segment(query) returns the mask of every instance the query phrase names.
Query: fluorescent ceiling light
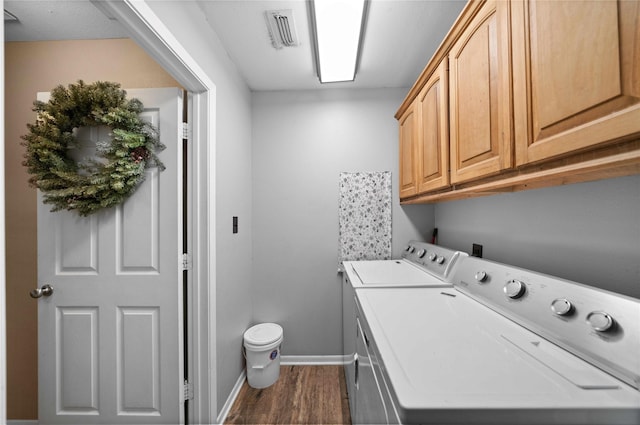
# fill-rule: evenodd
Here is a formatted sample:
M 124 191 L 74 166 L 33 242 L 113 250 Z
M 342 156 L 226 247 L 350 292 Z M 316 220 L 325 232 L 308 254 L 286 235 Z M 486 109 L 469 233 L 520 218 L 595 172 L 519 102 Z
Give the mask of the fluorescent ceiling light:
M 323 83 L 354 80 L 364 19 L 366 0 L 314 0 L 312 4 L 315 21 L 316 44 L 319 79 Z

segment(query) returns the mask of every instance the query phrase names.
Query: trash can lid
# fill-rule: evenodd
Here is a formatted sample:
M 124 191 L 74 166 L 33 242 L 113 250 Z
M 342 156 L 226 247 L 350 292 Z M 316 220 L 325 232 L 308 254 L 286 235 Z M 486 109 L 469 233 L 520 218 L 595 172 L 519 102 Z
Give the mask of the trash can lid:
M 283 330 L 280 325 L 273 323 L 262 323 L 249 328 L 244 334 L 244 342 L 254 345 L 268 345 L 283 337 Z

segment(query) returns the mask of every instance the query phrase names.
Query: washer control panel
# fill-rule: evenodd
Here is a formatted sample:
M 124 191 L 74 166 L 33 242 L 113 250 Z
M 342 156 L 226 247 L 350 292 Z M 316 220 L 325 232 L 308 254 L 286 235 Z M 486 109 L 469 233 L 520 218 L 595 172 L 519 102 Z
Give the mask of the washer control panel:
M 593 287 L 547 275 L 474 257 L 461 257 L 452 273 L 451 281 L 457 289 L 521 325 L 607 371 L 640 390 L 640 363 L 637 356 L 640 351 L 640 300 Z
M 462 256 L 467 256 L 467 254 L 462 252 L 453 250 L 440 246 L 418 241 L 412 240 L 405 247 L 402 253 L 402 258 L 412 262 L 421 267 L 426 269 L 430 272 L 446 280 L 452 270 L 457 259 Z

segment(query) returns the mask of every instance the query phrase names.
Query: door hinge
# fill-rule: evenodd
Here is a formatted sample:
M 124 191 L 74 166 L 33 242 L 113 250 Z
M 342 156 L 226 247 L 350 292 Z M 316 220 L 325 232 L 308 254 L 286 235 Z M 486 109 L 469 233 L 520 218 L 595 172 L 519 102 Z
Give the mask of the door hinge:
M 192 400 L 194 397 L 194 391 L 193 384 L 188 382 L 189 381 L 185 380 L 183 386 L 183 401 Z
M 182 125 L 182 136 L 183 140 L 190 140 L 190 128 L 189 123 L 185 122 L 183 122 Z
M 182 259 L 182 270 L 191 270 L 191 258 L 190 254 L 187 253 L 183 253 L 182 256 L 181 261 Z

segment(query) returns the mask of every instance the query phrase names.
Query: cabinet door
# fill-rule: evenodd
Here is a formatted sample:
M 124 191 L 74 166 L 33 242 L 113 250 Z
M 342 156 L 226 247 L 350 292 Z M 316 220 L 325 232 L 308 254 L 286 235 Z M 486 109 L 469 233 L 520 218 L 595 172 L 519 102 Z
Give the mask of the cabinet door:
M 417 119 L 415 111 L 415 101 L 401 117 L 399 121 L 399 157 L 400 161 L 399 165 L 400 185 L 400 199 L 406 198 L 416 194 L 417 189 L 415 159 L 416 155 L 415 150 L 415 146 L 417 135 Z
M 518 165 L 538 161 L 589 148 L 601 143 L 621 139 L 640 132 L 640 1 L 536 1 L 520 0 L 513 3 L 512 13 L 514 69 L 514 102 L 516 141 L 516 160 Z
M 355 369 L 356 353 L 356 342 L 357 328 L 356 317 L 355 292 L 345 270 L 343 273 L 343 297 L 342 301 L 343 305 L 343 354 L 345 358 L 344 370 L 350 409 L 352 417 L 352 421 L 355 421 L 356 403 L 356 391 L 355 387 L 356 383 Z
M 430 78 L 418 96 L 417 105 L 419 121 L 418 129 L 417 154 L 418 187 L 416 192 L 421 193 L 449 186 L 449 151 L 448 118 L 447 59 L 445 58 L 438 68 Z
M 358 323 L 356 344 L 357 354 L 357 388 L 356 405 L 355 424 L 387 424 L 387 416 L 386 409 L 380 388 L 374 370 L 372 360 L 367 347 L 368 338 L 364 332 L 359 320 Z
M 451 148 L 451 182 L 455 183 L 474 179 L 496 173 L 512 166 L 511 110 L 510 106 L 511 84 L 509 17 L 510 3 L 505 1 L 488 1 L 480 9 L 453 47 L 449 54 L 450 68 L 450 126 Z

